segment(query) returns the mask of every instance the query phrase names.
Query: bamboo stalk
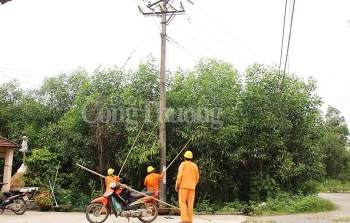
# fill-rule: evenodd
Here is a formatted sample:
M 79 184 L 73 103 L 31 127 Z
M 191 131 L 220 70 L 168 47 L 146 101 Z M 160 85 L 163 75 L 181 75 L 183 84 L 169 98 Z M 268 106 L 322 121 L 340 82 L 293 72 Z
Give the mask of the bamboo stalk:
M 141 127 L 136 137 L 130 150 L 129 151 L 127 156 L 118 174 L 118 178 L 120 176 L 122 169 L 123 169 L 126 162 L 136 142 L 136 141 L 138 138 L 140 134 L 142 129 L 143 129 L 143 127 L 146 122 L 145 120 Z
M 177 158 L 183 151 L 185 149 L 192 139 L 192 137 L 185 145 L 173 160 L 164 171 L 165 172 L 173 163 Z

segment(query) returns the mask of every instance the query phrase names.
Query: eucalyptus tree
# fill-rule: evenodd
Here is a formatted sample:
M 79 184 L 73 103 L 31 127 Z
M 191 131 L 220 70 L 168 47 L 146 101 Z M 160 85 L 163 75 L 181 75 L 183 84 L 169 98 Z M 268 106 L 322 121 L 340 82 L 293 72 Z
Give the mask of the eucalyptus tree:
M 0 88 L 0 103 L 1 107 L 0 112 L 0 135 L 12 140 L 17 143 L 21 144 L 23 136 L 27 136 L 29 140 L 29 148 L 32 149 L 40 145 L 39 133 L 43 127 L 47 126 L 50 116 L 48 107 L 44 106 L 37 97 L 37 90 L 33 89 L 24 90 L 20 86 L 19 82 L 15 81 L 11 81 L 3 84 Z M 15 151 L 13 165 L 14 169 L 19 168 L 23 161 L 23 153 Z
M 198 203 L 204 200 L 231 201 L 237 192 L 237 185 L 233 170 L 236 159 L 235 155 L 237 148 L 236 134 L 238 130 L 236 115 L 236 106 L 239 102 L 239 95 L 241 91 L 240 75 L 230 64 L 212 59 L 200 60 L 193 71 L 186 71 L 179 69 L 173 76 L 167 96 L 167 119 L 168 125 L 167 129 L 168 147 L 170 148 L 168 161 L 171 161 L 190 138 L 194 139 L 190 143 L 187 148 L 194 153 L 194 161 L 198 164 L 201 174 L 201 178 L 198 188 Z M 174 164 L 174 168 L 169 170 L 169 175 L 176 176 L 177 168 L 182 159 L 182 155 L 180 159 Z
M 348 167 L 348 163 L 350 162 L 349 150 L 349 130 L 346 123 L 344 116 L 342 116 L 340 111 L 334 107 L 329 106 L 326 113 L 325 118 L 325 134 L 323 142 L 323 148 L 326 154 L 325 162 L 327 177 L 333 179 L 337 179 L 342 181 L 345 179 L 349 180 L 350 178 Z
M 326 172 L 333 176 L 339 173 L 337 169 L 345 167 L 347 161 L 340 149 L 347 143 L 345 139 L 350 133 L 333 108 L 324 124 L 320 111 L 321 99 L 315 92 L 317 86 L 313 79 L 303 80 L 294 75 L 280 73 L 273 67 L 256 64 L 248 68 L 244 74 L 240 74 L 231 64 L 213 59 L 203 59 L 191 70 L 178 70 L 167 73 L 167 164 L 171 162 L 190 139 L 186 149 L 193 151 L 195 161 L 199 166 L 201 177 L 198 187 L 197 202 L 208 200 L 220 203 L 237 199 L 248 201 L 263 199 L 279 190 L 298 191 L 306 191 L 310 181 L 320 179 Z M 98 67 L 91 76 L 82 68 L 69 73 L 46 79 L 39 90 L 23 92 L 15 82 L 0 87 L 1 120 L 0 133 L 9 135 L 16 138 L 22 133 L 28 133 L 31 148 L 44 148 L 55 155 L 61 167 L 58 181 L 62 187 L 69 187 L 79 197 L 94 190 L 95 182 L 100 182 L 100 189 L 104 188 L 103 180 L 73 165 L 79 163 L 104 175 L 110 166 L 137 190 L 142 188 L 147 166 L 157 166 L 159 159 L 158 121 L 159 113 L 159 67 L 155 65 L 155 61 L 150 55 L 145 62 L 141 62 L 135 71 L 126 71 L 117 67 L 106 69 Z M 167 171 L 167 184 L 173 185 L 182 156 L 179 156 Z M 176 194 L 169 186 L 168 199 L 174 198 Z M 333 165 L 335 160 L 341 160 L 341 165 Z M 339 140 L 332 140 L 339 136 Z
M 13 111 L 16 104 L 20 104 L 21 101 L 24 93 L 23 89 L 20 88 L 20 84 L 18 81 L 14 80 L 13 81 L 7 82 L 0 85 L 0 108 L 1 106 L 0 113 L 0 135 L 1 135 L 10 139 L 14 139 L 9 135 L 12 133 L 11 129 L 12 121 L 15 121 L 15 117 L 13 113 L 11 112 Z
M 121 175 L 131 183 L 140 185 L 139 177 L 140 173 L 139 166 L 145 166 L 149 164 L 148 156 L 158 152 L 156 147 L 149 151 L 156 138 L 147 134 L 156 125 L 150 117 L 146 121 L 146 114 L 151 115 L 146 109 L 151 109 L 150 100 L 157 97 L 151 94 L 157 94 L 156 84 L 157 80 L 157 72 L 151 60 L 139 65 L 137 72 L 121 70 L 117 67 L 110 69 L 97 68 L 88 80 L 84 81 L 74 95 L 74 101 L 57 123 L 52 125 L 45 131 L 46 139 L 52 139 L 51 145 L 60 154 L 61 159 L 77 178 L 67 182 L 73 187 L 84 184 L 87 190 L 89 173 L 84 173 L 74 167 L 74 163 L 80 163 L 104 175 L 109 167 L 114 168 L 117 175 L 123 166 Z M 100 181 L 101 189 L 104 188 L 103 180 L 90 175 L 93 180 Z M 127 156 L 135 141 L 136 142 L 132 152 L 128 158 Z M 135 136 L 142 130 L 137 140 Z M 156 113 L 156 108 L 151 111 Z M 145 87 L 146 83 L 150 86 Z M 125 166 L 123 164 L 126 159 Z
M 88 74 L 86 70 L 82 68 L 79 68 L 69 73 L 62 73 L 56 76 L 47 78 L 44 81 L 38 92 L 38 98 L 42 104 L 50 108 L 51 116 L 52 120 L 49 121 L 55 123 L 74 105 L 75 97 L 77 92 L 84 83 L 84 82 L 88 81 Z
M 279 188 L 291 191 L 298 191 L 311 180 L 318 179 L 324 175 L 323 155 L 320 144 L 323 123 L 320 110 L 321 98 L 315 93 L 316 83 L 312 78 L 306 82 L 294 75 L 280 73 L 274 68 L 256 64 L 246 70 L 245 79 L 245 89 L 242 95 L 238 114 L 240 122 L 240 145 L 245 164 L 242 170 L 249 176 L 246 187 L 250 185 L 250 198 L 256 200 L 262 199 Z

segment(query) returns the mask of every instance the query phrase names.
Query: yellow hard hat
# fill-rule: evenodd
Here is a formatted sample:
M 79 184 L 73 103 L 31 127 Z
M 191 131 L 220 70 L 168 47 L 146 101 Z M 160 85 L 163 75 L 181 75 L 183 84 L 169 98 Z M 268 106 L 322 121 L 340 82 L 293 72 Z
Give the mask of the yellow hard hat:
M 154 171 L 154 167 L 150 166 L 147 168 L 147 172 L 149 173 L 153 171 Z
M 114 169 L 110 168 L 109 168 L 107 172 L 109 176 L 110 175 L 114 173 Z
M 184 157 L 188 159 L 192 159 L 193 157 L 193 153 L 190 151 L 186 151 L 184 155 Z

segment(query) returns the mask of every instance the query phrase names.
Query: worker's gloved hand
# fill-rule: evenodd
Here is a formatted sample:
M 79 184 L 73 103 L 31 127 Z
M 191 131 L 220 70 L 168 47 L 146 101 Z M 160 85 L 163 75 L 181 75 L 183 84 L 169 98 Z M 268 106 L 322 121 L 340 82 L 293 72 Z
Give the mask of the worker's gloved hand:
M 179 186 L 177 185 L 175 185 L 175 191 L 178 192 Z

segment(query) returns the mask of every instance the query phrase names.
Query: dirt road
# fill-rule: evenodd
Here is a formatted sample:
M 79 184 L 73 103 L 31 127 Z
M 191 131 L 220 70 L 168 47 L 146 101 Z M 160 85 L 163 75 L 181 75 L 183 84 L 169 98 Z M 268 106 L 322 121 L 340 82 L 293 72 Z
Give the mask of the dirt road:
M 248 217 L 245 223 L 304 223 L 341 223 L 350 222 L 350 194 L 338 193 L 320 193 L 318 196 L 325 199 L 329 199 L 330 201 L 338 206 L 338 209 L 334 211 L 309 214 L 285 215 L 277 216 L 255 217 Z

